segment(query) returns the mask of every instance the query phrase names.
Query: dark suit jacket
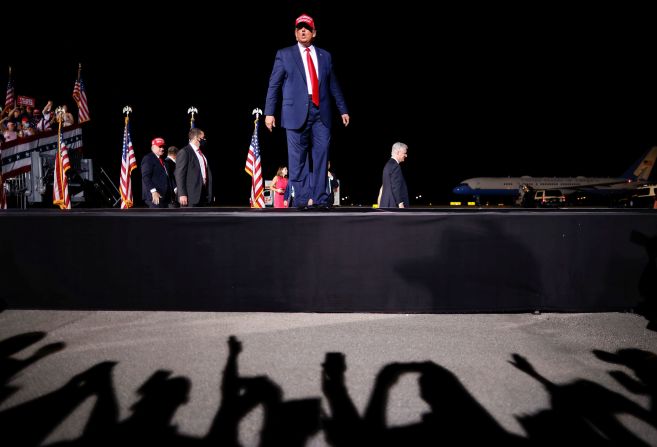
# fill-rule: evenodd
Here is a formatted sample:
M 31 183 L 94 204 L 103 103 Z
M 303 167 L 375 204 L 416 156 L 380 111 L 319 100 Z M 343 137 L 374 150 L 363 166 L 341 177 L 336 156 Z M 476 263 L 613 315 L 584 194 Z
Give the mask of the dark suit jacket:
M 300 129 L 304 124 L 308 114 L 308 106 L 309 100 L 307 82 L 303 63 L 298 45 L 281 49 L 277 53 L 270 78 L 264 115 L 274 115 L 280 102 L 280 94 L 282 89 L 281 127 L 288 129 Z M 322 121 L 327 128 L 331 129 L 331 95 L 334 99 L 340 114 L 347 114 L 348 112 L 342 92 L 333 71 L 331 54 L 325 50 L 315 47 L 318 63 L 318 71 L 320 102 L 320 116 Z
M 176 196 L 188 196 L 188 206 L 194 206 L 212 202 L 212 176 L 210 167 L 208 163 L 207 182 L 207 196 L 201 197 L 203 187 L 202 168 L 192 146 L 188 144 L 179 151 L 177 155 L 176 162 L 175 177 L 178 190 Z
M 167 205 L 170 201 L 171 193 L 168 175 L 158 158 L 155 154 L 152 152 L 143 157 L 141 164 L 142 184 L 142 198 L 148 203 L 152 201 L 151 189 L 155 188 L 162 197 L 161 204 Z
M 176 189 L 175 172 L 176 162 L 169 158 L 165 158 L 164 162 L 166 166 L 169 176 L 169 182 L 172 198 L 176 198 L 176 194 L 174 193 L 175 187 Z
M 383 187 L 380 206 L 382 208 L 398 208 L 399 203 L 404 203 L 405 208 L 409 206 L 409 200 L 407 186 L 399 164 L 395 159 L 390 158 L 384 167 L 382 181 Z

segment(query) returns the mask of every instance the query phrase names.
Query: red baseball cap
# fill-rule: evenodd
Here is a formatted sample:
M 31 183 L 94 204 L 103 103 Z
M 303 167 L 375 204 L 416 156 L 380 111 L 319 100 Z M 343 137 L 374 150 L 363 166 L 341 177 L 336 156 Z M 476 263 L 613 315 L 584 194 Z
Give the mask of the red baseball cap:
M 151 143 L 152 147 L 154 145 L 160 147 L 165 146 L 165 140 L 159 137 L 152 140 Z
M 295 26 L 297 27 L 301 24 L 306 24 L 313 30 L 315 30 L 315 27 L 313 18 L 305 14 L 303 14 L 297 18 L 295 22 Z

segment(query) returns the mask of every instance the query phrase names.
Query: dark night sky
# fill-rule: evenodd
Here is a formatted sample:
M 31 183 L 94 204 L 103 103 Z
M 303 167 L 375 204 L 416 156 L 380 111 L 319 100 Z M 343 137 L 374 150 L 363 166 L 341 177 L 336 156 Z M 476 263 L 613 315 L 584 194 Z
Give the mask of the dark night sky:
M 318 30 L 317 45 L 330 51 L 350 110 L 351 126 L 334 128 L 331 159 L 345 195 L 367 206 L 375 201 L 383 165 L 395 140 L 409 144 L 409 158 L 403 166 L 412 197 L 420 193 L 433 202 L 446 203 L 454 186 L 463 179 L 476 176 L 532 175 L 537 176 L 618 176 L 657 140 L 656 48 L 651 14 L 638 10 L 590 9 L 488 6 L 440 7 L 430 14 L 421 2 L 401 2 L 399 6 L 384 8 L 378 3 L 334 1 L 290 1 L 217 3 L 218 14 L 183 6 L 139 15 L 133 11 L 107 11 L 102 17 L 76 7 L 78 17 L 46 10 L 30 22 L 33 31 L 17 44 L 36 48 L 30 61 L 24 54 L 3 54 L 2 84 L 6 83 L 6 65 L 13 65 L 17 94 L 36 97 L 40 108 L 48 98 L 74 106 L 71 97 L 78 62 L 82 63 L 92 117 L 85 140 L 86 154 L 118 180 L 123 125 L 121 111 L 124 104 L 132 105 L 132 136 L 138 160 L 149 151 L 149 141 L 157 135 L 180 147 L 186 144 L 189 105 L 199 108 L 198 126 L 206 131 L 218 205 L 248 205 L 250 179 L 243 169 L 252 130 L 251 109 L 263 106 L 276 49 L 294 44 L 293 21 L 302 11 L 314 16 Z M 287 164 L 284 130 L 270 134 L 263 128 L 260 134 L 264 177 L 271 180 L 279 164 Z M 53 44 L 45 45 L 42 30 L 65 30 L 60 52 Z M 132 182 L 141 183 L 137 170 Z M 38 55 L 40 47 L 47 48 L 46 54 Z

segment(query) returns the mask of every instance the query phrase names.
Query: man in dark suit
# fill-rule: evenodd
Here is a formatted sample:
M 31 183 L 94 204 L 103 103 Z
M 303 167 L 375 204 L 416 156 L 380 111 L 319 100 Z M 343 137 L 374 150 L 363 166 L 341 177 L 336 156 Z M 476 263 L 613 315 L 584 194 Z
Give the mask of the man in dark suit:
M 212 174 L 207 159 L 203 153 L 203 149 L 206 141 L 204 132 L 198 128 L 192 128 L 189 132 L 189 144 L 178 151 L 176 159 L 175 177 L 178 197 L 178 201 L 181 207 L 208 206 L 212 201 Z
M 407 186 L 403 174 L 399 165 L 406 159 L 407 155 L 408 146 L 400 141 L 392 145 L 391 158 L 384 167 L 382 181 L 382 193 L 379 208 L 404 208 L 409 206 L 409 200 Z
M 167 208 L 171 200 L 171 193 L 169 177 L 166 167 L 162 158 L 164 151 L 165 141 L 161 138 L 154 138 L 151 143 L 151 153 L 144 156 L 141 163 L 142 185 L 142 197 L 149 208 Z
M 281 126 L 286 129 L 288 148 L 289 181 L 295 192 L 295 201 L 300 208 L 314 205 L 324 207 L 328 206 L 327 181 L 327 166 L 332 122 L 331 115 L 331 98 L 334 99 L 345 126 L 349 125 L 349 116 L 342 92 L 333 71 L 331 53 L 312 45 L 316 33 L 314 21 L 310 16 L 303 14 L 295 20 L 295 34 L 297 45 L 281 49 L 277 53 L 270 79 L 265 107 L 265 123 L 270 132 L 276 125 L 274 114 L 281 103 Z
M 175 174 L 176 160 L 177 154 L 179 150 L 176 146 L 170 146 L 167 151 L 167 157 L 164 161 L 167 171 L 169 175 L 169 181 L 171 193 L 171 202 L 169 205 L 170 208 L 174 208 L 179 207 L 177 200 L 177 191 L 175 179 Z

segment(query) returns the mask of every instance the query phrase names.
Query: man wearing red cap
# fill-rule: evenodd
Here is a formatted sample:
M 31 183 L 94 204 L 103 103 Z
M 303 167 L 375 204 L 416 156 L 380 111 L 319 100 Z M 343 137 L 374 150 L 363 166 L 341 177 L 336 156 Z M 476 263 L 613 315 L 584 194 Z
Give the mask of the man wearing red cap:
M 346 127 L 349 123 L 349 116 L 342 92 L 333 71 L 331 53 L 312 45 L 316 32 L 314 20 L 304 13 L 295 20 L 295 29 L 296 45 L 281 49 L 277 53 L 270 79 L 265 108 L 265 124 L 270 131 L 277 125 L 274 115 L 281 103 L 281 126 L 286 129 L 288 148 L 288 161 L 290 185 L 294 188 L 296 205 L 305 210 L 310 206 L 325 208 L 329 206 L 327 188 L 327 165 L 332 123 L 331 116 L 331 97 L 335 102 Z
M 165 140 L 158 137 L 151 140 L 151 153 L 144 156 L 141 163 L 142 181 L 142 197 L 149 208 L 167 208 L 171 200 L 171 194 L 169 176 L 174 174 L 168 173 L 163 159 Z

